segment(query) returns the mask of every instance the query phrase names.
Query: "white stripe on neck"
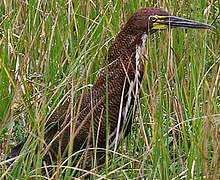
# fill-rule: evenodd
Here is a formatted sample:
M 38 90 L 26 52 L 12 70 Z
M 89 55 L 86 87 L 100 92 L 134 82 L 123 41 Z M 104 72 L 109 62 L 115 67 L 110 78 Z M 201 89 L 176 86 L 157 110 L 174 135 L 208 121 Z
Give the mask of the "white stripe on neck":
M 131 93 L 133 93 L 136 101 L 139 91 L 139 85 L 140 69 L 140 64 L 141 56 L 142 56 L 145 45 L 146 40 L 147 36 L 147 34 L 143 34 L 141 40 L 142 40 L 142 44 L 140 45 L 136 45 L 136 50 L 135 59 L 136 63 L 135 68 L 135 76 L 134 80 L 130 80 L 130 86 L 128 92 L 128 97 L 125 108 L 123 110 L 123 115 L 124 119 L 126 119 L 128 114 L 128 111 L 130 106 L 132 95 Z
M 129 89 L 126 95 L 127 96 L 127 100 L 125 106 L 119 113 L 122 113 L 122 117 L 119 115 L 120 118 L 118 120 L 117 130 L 114 131 L 111 135 L 115 134 L 115 138 L 111 144 L 110 146 L 113 146 L 114 144 L 114 151 L 116 151 L 116 149 L 120 140 L 123 136 L 125 132 L 125 127 L 122 128 L 122 132 L 119 132 L 119 128 L 121 124 L 121 119 L 123 116 L 123 126 L 127 126 L 128 124 L 128 115 L 130 109 L 132 97 L 132 92 L 133 94 L 135 99 L 134 100 L 134 106 L 136 105 L 139 92 L 140 84 L 139 85 L 140 71 L 141 66 L 140 63 L 141 58 L 144 49 L 147 36 L 147 34 L 143 34 L 141 38 L 142 42 L 140 45 L 136 45 L 135 60 L 135 77 L 134 79 L 130 79 L 127 81 L 131 84 L 129 84 Z M 123 98 L 125 97 L 121 97 Z M 120 99 L 122 100 L 124 99 Z

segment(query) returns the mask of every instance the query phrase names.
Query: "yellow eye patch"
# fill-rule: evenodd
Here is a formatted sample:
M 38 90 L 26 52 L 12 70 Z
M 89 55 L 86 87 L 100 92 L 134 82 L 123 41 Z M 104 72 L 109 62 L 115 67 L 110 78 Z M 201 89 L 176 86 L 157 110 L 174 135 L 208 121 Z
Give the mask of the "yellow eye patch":
M 163 16 L 155 15 L 154 16 L 150 16 L 149 18 L 153 24 L 153 25 L 152 29 L 159 30 L 164 30 L 168 28 L 167 25 L 161 24 L 160 23 L 164 21 L 165 18 L 167 18 L 167 16 Z M 154 21 L 152 21 L 153 18 Z
M 166 25 L 157 23 L 153 23 L 153 25 L 152 29 L 159 30 L 164 30 L 168 28 Z

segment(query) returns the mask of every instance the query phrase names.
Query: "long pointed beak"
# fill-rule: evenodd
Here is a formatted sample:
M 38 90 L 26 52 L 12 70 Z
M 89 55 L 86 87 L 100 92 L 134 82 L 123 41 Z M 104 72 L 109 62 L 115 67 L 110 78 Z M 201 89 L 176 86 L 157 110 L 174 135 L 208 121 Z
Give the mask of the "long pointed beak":
M 204 23 L 203 23 L 196 21 L 183 18 L 175 16 L 168 16 L 165 20 L 164 18 L 163 24 L 167 24 L 166 25 L 171 27 L 172 28 L 179 27 L 185 28 L 189 28 L 206 29 L 210 29 L 214 28 L 214 26 Z

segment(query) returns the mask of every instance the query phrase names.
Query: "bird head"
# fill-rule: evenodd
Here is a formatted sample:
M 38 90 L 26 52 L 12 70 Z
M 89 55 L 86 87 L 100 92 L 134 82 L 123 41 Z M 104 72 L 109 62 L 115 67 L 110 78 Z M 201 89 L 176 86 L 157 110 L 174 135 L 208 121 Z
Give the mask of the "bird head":
M 144 8 L 139 10 L 130 18 L 125 26 L 125 29 L 129 30 L 132 32 L 136 32 L 149 33 L 147 34 L 153 33 L 159 30 L 164 30 L 172 28 L 189 28 L 210 29 L 213 27 L 212 26 L 205 23 L 203 23 L 179 17 L 170 15 L 170 13 L 163 10 L 164 9 L 156 8 Z

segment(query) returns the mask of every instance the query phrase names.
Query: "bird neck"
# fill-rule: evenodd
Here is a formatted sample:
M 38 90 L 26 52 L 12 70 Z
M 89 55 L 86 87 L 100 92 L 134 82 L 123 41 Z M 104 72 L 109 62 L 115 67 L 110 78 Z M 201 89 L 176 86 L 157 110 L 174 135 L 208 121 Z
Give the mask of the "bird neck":
M 139 96 L 140 85 L 143 76 L 144 68 L 141 58 L 144 48 L 145 41 L 147 37 L 147 35 L 143 33 L 131 33 L 123 29 L 117 36 L 114 42 L 109 50 L 108 58 L 108 62 L 109 68 L 107 72 L 108 74 L 108 85 L 110 90 L 109 95 L 110 112 L 112 111 L 114 115 L 116 114 L 115 126 L 120 128 L 124 130 L 121 134 L 125 133 L 125 137 L 129 131 L 132 117 L 136 109 L 137 99 Z M 118 143 L 118 139 L 113 135 L 118 133 L 115 131 L 120 129 L 116 128 L 110 136 L 115 137 L 112 141 L 111 146 Z M 99 82 L 103 82 L 101 79 Z M 102 83 L 96 83 L 99 85 Z
M 111 46 L 109 50 L 108 57 L 108 62 L 109 64 L 115 61 L 120 60 L 125 65 L 129 63 L 129 65 L 131 60 L 132 64 L 136 66 L 137 63 L 139 63 L 140 57 L 143 53 L 145 45 L 146 37 L 147 39 L 147 34 L 142 32 L 138 33 L 133 33 L 124 29 L 118 34 L 114 42 Z

